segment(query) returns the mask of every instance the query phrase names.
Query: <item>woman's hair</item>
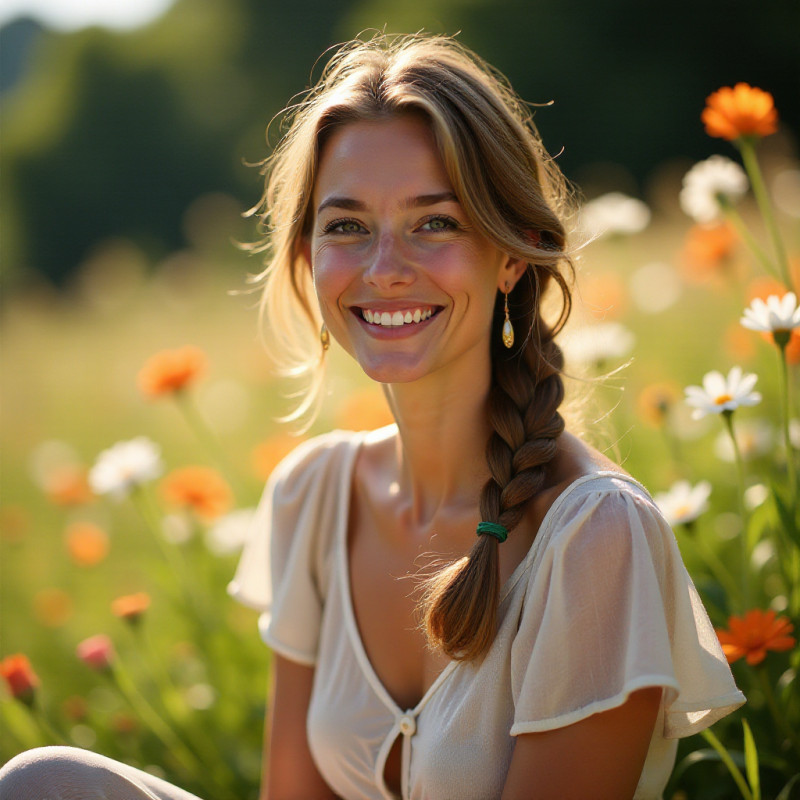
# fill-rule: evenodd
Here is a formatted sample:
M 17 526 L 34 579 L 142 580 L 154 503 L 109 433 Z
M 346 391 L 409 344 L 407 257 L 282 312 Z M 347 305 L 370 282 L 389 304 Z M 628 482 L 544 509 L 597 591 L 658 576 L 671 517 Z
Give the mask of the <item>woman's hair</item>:
M 509 351 L 502 345 L 503 295 L 497 294 L 491 339 L 492 379 L 487 412 L 493 430 L 485 450 L 491 476 L 480 493 L 481 520 L 500 523 L 511 532 L 523 517 L 528 502 L 539 492 L 564 424 L 558 409 L 564 396 L 561 351 L 553 339 L 570 315 L 572 262 L 566 250 L 563 216 L 567 211 L 569 195 L 563 176 L 545 151 L 528 110 L 503 77 L 473 53 L 449 37 L 418 35 L 391 37 L 382 34 L 368 41 L 356 40 L 340 48 L 326 66 L 319 81 L 298 104 L 288 110 L 289 130 L 263 167 L 268 181 L 260 204 L 250 212 L 259 214 L 265 239 L 251 249 L 267 253 L 267 268 L 254 279 L 263 284 L 262 311 L 267 317 L 283 374 L 307 377 L 311 382 L 297 415 L 313 408 L 322 353 L 319 336 L 320 313 L 313 299 L 311 268 L 302 248 L 313 221 L 311 202 L 321 151 L 331 132 L 351 122 L 381 120 L 409 113 L 422 115 L 430 126 L 454 192 L 472 225 L 501 251 L 529 265 L 507 299 L 518 343 Z M 482 534 L 468 555 L 426 579 L 420 609 L 429 640 L 452 658 L 471 659 L 483 653 L 494 638 L 499 597 L 498 540 Z M 560 292 L 562 304 L 550 323 L 542 315 L 543 296 L 553 284 Z

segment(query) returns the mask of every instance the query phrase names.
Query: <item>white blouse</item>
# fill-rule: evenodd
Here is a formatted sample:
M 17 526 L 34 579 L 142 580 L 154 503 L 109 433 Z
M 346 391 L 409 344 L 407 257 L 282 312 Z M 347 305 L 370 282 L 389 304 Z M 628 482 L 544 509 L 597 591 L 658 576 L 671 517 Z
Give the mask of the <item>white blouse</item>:
M 309 745 L 319 771 L 334 792 L 346 800 L 387 800 L 395 797 L 384 784 L 385 759 L 398 736 L 402 737 L 402 800 L 484 800 L 501 797 L 517 734 L 560 728 L 624 703 L 631 692 L 644 687 L 663 687 L 661 707 L 634 800 L 659 799 L 675 762 L 676 739 L 699 732 L 746 701 L 735 685 L 712 626 L 681 559 L 673 533 L 643 487 L 628 476 L 604 471 L 577 479 L 553 502 L 524 561 L 519 564 L 502 589 L 498 632 L 488 652 L 476 662 L 450 662 L 414 709 L 399 708 L 381 683 L 368 660 L 355 620 L 349 585 L 347 543 L 349 508 L 355 459 L 365 438 L 393 435 L 394 427 L 369 434 L 337 431 L 301 444 L 270 477 L 230 592 L 242 602 L 261 611 L 259 626 L 264 641 L 280 655 L 316 669 L 307 722 Z

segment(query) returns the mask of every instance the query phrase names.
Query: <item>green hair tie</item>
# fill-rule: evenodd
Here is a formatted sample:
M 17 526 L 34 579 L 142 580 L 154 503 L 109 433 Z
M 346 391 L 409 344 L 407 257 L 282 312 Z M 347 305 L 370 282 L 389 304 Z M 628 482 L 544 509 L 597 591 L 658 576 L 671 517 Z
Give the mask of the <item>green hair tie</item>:
M 483 521 L 477 525 L 477 533 L 479 536 L 485 534 L 493 536 L 501 543 L 506 541 L 508 534 L 507 528 L 498 523 Z

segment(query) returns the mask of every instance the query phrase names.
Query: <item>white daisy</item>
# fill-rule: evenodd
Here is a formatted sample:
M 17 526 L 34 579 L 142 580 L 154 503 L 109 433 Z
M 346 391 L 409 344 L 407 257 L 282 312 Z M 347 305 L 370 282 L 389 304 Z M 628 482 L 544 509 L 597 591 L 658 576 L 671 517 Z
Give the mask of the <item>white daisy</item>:
M 800 327 L 800 306 L 798 306 L 796 295 L 790 291 L 781 298 L 777 295 L 770 295 L 766 301 L 759 298 L 754 299 L 749 307 L 744 310 L 743 315 L 740 321 L 741 325 L 752 330 L 776 333 L 787 333 L 795 328 Z
M 216 555 L 222 556 L 234 553 L 242 548 L 249 537 L 250 530 L 256 512 L 256 508 L 245 508 L 228 513 L 216 521 L 208 530 L 205 538 L 206 544 L 210 551 Z
M 619 192 L 612 192 L 600 196 L 586 203 L 581 210 L 581 225 L 587 233 L 594 237 L 606 234 L 621 234 L 628 235 L 640 232 L 649 224 L 651 217 L 650 209 L 644 202 Z
M 715 370 L 704 375 L 702 386 L 689 386 L 685 390 L 687 404 L 694 407 L 693 418 L 698 419 L 708 414 L 730 412 L 741 406 L 753 406 L 761 402 L 761 394 L 752 390 L 757 380 L 757 375 L 753 373 L 744 374 L 741 368 L 737 366 L 731 369 L 727 377 Z
M 628 355 L 634 347 L 635 337 L 633 333 L 623 325 L 617 322 L 602 322 L 583 327 L 567 335 L 563 343 L 567 359 L 575 363 L 601 365 L 606 361 L 619 359 Z
M 689 523 L 695 520 L 709 508 L 708 499 L 711 492 L 711 484 L 707 481 L 702 481 L 693 487 L 686 481 L 677 481 L 667 492 L 656 494 L 653 499 L 670 525 L 671 526 Z
M 97 494 L 108 494 L 117 499 L 125 497 L 135 487 L 158 477 L 163 471 L 159 447 L 146 437 L 139 437 L 132 440 L 120 442 L 100 453 L 88 476 L 91 488 Z
M 683 178 L 683 186 L 679 198 L 682 211 L 699 223 L 708 223 L 720 218 L 722 214 L 722 202 L 734 204 L 747 192 L 749 186 L 746 174 L 739 164 L 721 155 L 714 155 L 692 167 Z

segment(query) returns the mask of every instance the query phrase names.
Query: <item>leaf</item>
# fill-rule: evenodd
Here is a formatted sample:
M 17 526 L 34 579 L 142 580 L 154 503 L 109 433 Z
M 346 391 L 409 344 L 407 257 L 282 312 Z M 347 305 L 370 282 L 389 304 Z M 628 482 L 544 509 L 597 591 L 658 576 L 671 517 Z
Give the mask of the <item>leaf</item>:
M 794 775 L 784 787 L 776 798 L 776 800 L 791 800 L 791 791 L 794 786 L 800 782 L 800 772 Z
M 747 720 L 743 718 L 742 722 L 744 735 L 744 743 L 745 763 L 747 778 L 753 794 L 753 800 L 761 800 L 758 754 L 754 738 Z
M 737 786 L 744 800 L 754 800 L 753 796 L 744 778 L 734 760 L 733 755 L 719 740 L 710 728 L 701 731 L 700 735 L 716 750 Z

